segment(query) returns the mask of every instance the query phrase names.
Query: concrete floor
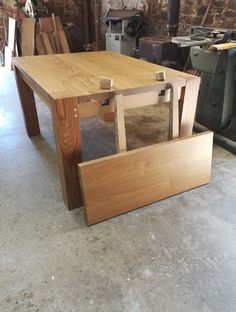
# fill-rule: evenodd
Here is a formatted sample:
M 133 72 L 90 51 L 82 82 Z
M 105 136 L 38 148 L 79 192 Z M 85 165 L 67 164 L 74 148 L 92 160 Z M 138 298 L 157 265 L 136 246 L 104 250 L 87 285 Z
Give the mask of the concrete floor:
M 42 137 L 36 137 L 31 140 L 26 136 L 14 81 L 13 74 L 0 68 L 0 241 L 0 312 L 16 311 L 21 312 L 79 312 L 88 311 L 117 312 L 121 311 L 130 312 L 158 311 L 163 312 L 236 312 L 236 157 L 218 147 L 214 147 L 214 154 L 212 182 L 208 185 L 168 199 L 90 227 L 85 225 L 83 208 L 69 212 L 62 202 L 60 185 L 58 180 L 54 141 L 49 113 L 46 107 L 38 105 L 42 133 Z M 92 139 L 89 134 L 104 134 L 111 141 L 113 134 L 110 125 L 102 128 L 102 123 L 95 120 L 85 120 L 82 125 L 84 144 L 94 145 L 96 151 L 84 147 L 88 158 L 101 154 L 101 141 Z M 108 154 L 113 152 L 113 146 L 103 142 Z

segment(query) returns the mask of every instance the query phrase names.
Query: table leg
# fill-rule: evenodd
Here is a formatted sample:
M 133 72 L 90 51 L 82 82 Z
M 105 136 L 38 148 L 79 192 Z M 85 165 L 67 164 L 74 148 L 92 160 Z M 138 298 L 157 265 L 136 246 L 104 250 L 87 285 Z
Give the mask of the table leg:
M 184 137 L 191 136 L 194 122 L 195 115 L 198 96 L 198 94 L 200 83 L 200 78 L 198 77 L 194 77 L 196 78 L 187 79 L 185 88 L 184 97 L 182 104 L 180 108 L 180 137 Z
M 23 114 L 25 123 L 26 130 L 29 137 L 38 135 L 40 134 L 40 130 L 37 112 L 35 102 L 34 94 L 32 90 L 22 78 L 20 74 L 20 72 L 15 66 L 14 70 L 15 72 L 16 82 L 20 100 Z
M 65 204 L 67 205 L 68 209 L 73 209 L 78 207 L 82 205 L 82 201 L 79 178 L 78 173 L 78 163 L 82 162 L 81 140 L 80 135 L 80 129 L 79 118 L 77 108 L 78 103 L 77 98 L 69 98 L 67 99 L 56 100 L 52 108 L 53 124 L 58 156 L 60 173 L 61 182 Z

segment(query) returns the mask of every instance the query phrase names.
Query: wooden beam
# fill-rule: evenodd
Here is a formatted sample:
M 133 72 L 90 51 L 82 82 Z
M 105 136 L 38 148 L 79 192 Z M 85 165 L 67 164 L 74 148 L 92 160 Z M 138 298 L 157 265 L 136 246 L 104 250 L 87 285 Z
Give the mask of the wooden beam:
M 65 34 L 63 30 L 59 30 L 58 32 L 58 36 L 61 50 L 62 53 L 70 53 L 70 51 L 67 41 Z
M 169 140 L 175 139 L 179 137 L 179 126 L 180 128 L 179 119 L 179 102 L 178 87 L 174 84 L 172 84 L 171 91 L 171 95 L 169 109 L 169 134 L 168 136 Z
M 48 35 L 46 32 L 41 32 L 41 34 L 40 34 L 43 44 L 45 50 L 45 54 L 50 55 L 50 54 L 54 54 L 54 52 L 51 45 Z
M 61 49 L 59 39 L 57 27 L 54 13 L 52 14 L 53 28 L 53 32 L 55 43 L 56 49 L 56 53 L 59 53 L 57 54 L 61 53 Z
M 179 139 L 138 149 L 133 151 L 126 152 L 79 164 L 79 171 L 87 223 L 90 225 L 138 208 L 207 183 L 210 182 L 211 172 L 213 132 L 205 132 L 191 137 Z
M 200 78 L 199 77 L 195 77 L 195 79 L 189 78 L 191 79 L 186 79 L 186 84 L 184 98 L 181 109 L 182 109 L 180 123 L 180 137 L 184 137 L 191 136 L 192 134 L 193 125 L 195 116 L 198 94 L 200 82 Z
M 36 20 L 33 18 L 23 18 L 22 21 L 21 30 L 22 28 L 21 37 L 21 44 L 22 56 L 31 56 L 35 54 L 35 26 Z
M 124 96 L 123 100 L 123 104 L 124 110 L 134 109 L 137 108 L 152 105 L 157 104 L 159 100 L 159 92 L 157 91 L 151 91 L 153 92 L 143 93 L 139 93 L 137 94 Z
M 125 121 L 124 118 L 123 98 L 123 95 L 119 94 L 121 95 L 116 95 L 114 101 L 115 114 L 116 134 L 116 143 L 117 151 L 118 153 L 123 152 L 127 150 L 126 141 Z

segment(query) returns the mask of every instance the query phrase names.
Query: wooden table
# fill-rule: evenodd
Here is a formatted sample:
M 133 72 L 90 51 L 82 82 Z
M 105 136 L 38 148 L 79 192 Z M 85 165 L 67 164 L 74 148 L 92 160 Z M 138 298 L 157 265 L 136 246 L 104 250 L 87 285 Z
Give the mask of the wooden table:
M 59 165 L 61 182 L 65 204 L 71 209 L 81 206 L 82 202 L 77 166 L 82 160 L 79 117 L 92 114 L 91 112 L 98 110 L 98 103 L 107 104 L 117 94 L 134 94 L 137 90 L 144 93 L 154 90 L 164 90 L 170 80 L 179 84 L 179 117 L 180 137 L 190 136 L 192 132 L 200 79 L 191 75 L 139 60 L 111 52 L 95 52 L 41 56 L 25 57 L 14 59 L 14 64 L 16 80 L 27 132 L 30 137 L 40 134 L 40 130 L 34 96 L 34 92 L 48 105 L 51 111 Z M 100 89 L 99 82 L 102 77 L 114 78 L 113 89 L 109 90 Z M 166 82 L 159 82 L 155 80 L 155 71 L 166 70 Z

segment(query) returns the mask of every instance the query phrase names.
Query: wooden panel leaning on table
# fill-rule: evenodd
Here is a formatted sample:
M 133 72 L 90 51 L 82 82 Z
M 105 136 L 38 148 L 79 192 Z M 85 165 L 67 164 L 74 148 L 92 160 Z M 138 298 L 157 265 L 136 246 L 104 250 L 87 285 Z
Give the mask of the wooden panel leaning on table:
M 60 170 L 60 174 L 64 200 L 69 209 L 81 206 L 82 202 L 77 166 L 82 160 L 79 119 L 85 116 L 112 111 L 112 100 L 116 94 L 128 95 L 153 91 L 159 92 L 169 88 L 169 82 L 155 82 L 155 71 L 166 70 L 166 81 L 177 81 L 179 88 L 179 123 L 180 137 L 190 136 L 192 132 L 200 79 L 196 77 L 157 65 L 128 57 L 112 52 L 103 51 L 99 52 L 93 52 L 40 56 L 14 59 L 16 79 L 28 136 L 39 135 L 40 131 L 34 97 L 34 92 L 48 105 L 52 113 L 53 124 Z M 111 77 L 114 81 L 113 90 L 103 90 L 98 87 L 101 77 Z
M 125 110 L 129 109 L 153 104 L 158 101 L 159 97 L 156 92 L 145 93 L 147 102 L 143 103 L 142 94 L 124 96 L 119 94 L 115 96 L 114 104 L 116 113 L 116 122 L 117 152 L 121 154 L 106 157 L 80 164 L 78 166 L 82 188 L 86 220 L 89 225 L 99 222 L 176 194 L 210 182 L 211 171 L 212 149 L 213 133 L 209 132 L 199 135 L 192 136 L 187 138 L 177 139 L 179 136 L 178 90 L 176 85 L 171 85 L 171 92 L 169 135 L 169 139 L 176 139 L 171 141 L 127 152 L 124 116 Z
M 87 223 L 90 225 L 121 214 L 182 192 L 210 182 L 211 172 L 212 150 L 213 132 L 202 133 L 191 137 L 178 139 L 171 141 L 154 145 L 123 153 L 79 164 L 79 169 L 82 185 L 86 218 Z

